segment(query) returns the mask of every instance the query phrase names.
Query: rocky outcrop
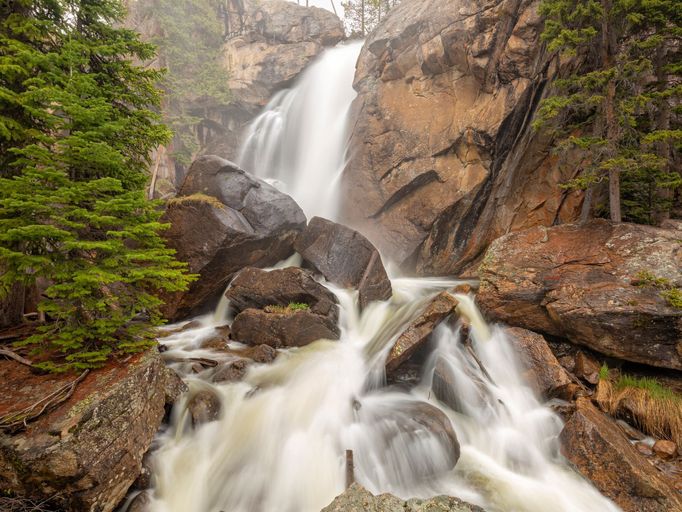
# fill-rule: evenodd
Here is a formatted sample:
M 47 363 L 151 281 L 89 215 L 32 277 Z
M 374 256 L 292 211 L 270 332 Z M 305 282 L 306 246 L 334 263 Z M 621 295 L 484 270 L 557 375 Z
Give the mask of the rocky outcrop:
M 404 332 L 398 337 L 390 351 L 385 364 L 387 374 L 394 372 L 398 367 L 406 361 L 428 341 L 432 333 L 438 325 L 454 313 L 458 305 L 458 301 L 450 294 L 446 292 L 442 292 L 427 306 L 420 316 L 410 323 Z
M 349 224 L 360 229 L 391 259 L 424 275 L 456 274 L 476 261 L 492 240 L 511 230 L 576 220 L 582 201 L 582 193 L 563 191 L 557 184 L 574 176 L 575 166 L 561 163 L 548 153 L 548 142 L 531 129 L 530 122 L 552 73 L 539 38 L 542 27 L 537 0 L 446 1 L 426 0 L 400 3 L 368 38 L 360 57 L 354 85 L 359 94 L 352 107 L 353 124 L 349 162 L 344 175 L 345 200 L 344 215 Z
M 303 346 L 320 339 L 339 339 L 340 331 L 337 324 L 339 312 L 336 296 L 314 280 L 309 272 L 294 267 L 268 272 L 253 268 L 247 268 L 238 274 L 225 294 L 231 305 L 238 313 L 232 325 L 232 338 L 247 344 L 256 345 L 264 344 L 275 348 Z
M 331 282 L 345 288 L 356 288 L 359 292 L 359 304 L 362 309 L 373 301 L 390 299 L 392 295 L 392 288 L 378 251 L 362 234 L 345 226 L 315 216 L 295 242 L 295 249 L 303 258 L 306 265 L 310 266 Z
M 610 418 L 599 411 L 585 397 L 576 401 L 576 411 L 567 423 L 560 437 L 563 453 L 569 461 L 605 495 L 613 500 L 626 512 L 645 512 L 682 511 L 682 498 L 650 463 L 625 438 L 618 427 Z
M 545 339 L 539 334 L 520 328 L 506 328 L 505 332 L 520 361 L 523 376 L 537 394 L 546 399 L 557 397 L 570 399 L 572 380 L 566 371 L 555 357 Z
M 434 511 L 445 512 L 485 512 L 482 508 L 464 502 L 456 498 L 444 496 L 440 496 L 426 500 L 414 499 L 406 501 L 389 494 L 375 496 L 360 485 L 356 483 L 348 488 L 343 494 L 339 496 L 328 506 L 324 508 L 322 512 L 426 512 Z
M 646 279 L 663 279 L 669 286 L 682 284 L 682 247 L 678 232 L 646 226 L 595 221 L 583 226 L 567 225 L 550 228 L 538 228 L 508 235 L 497 240 L 491 246 L 480 268 L 481 284 L 477 302 L 488 316 L 511 325 L 568 339 L 608 356 L 659 367 L 682 369 L 682 311 L 670 305 L 658 289 Z
M 223 65 L 229 76 L 228 84 L 232 95 L 232 102 L 223 110 L 209 115 L 211 123 L 207 123 L 206 150 L 236 160 L 244 128 L 277 92 L 290 86 L 311 61 L 327 47 L 334 46 L 345 37 L 342 21 L 330 11 L 314 7 L 306 7 L 284 0 L 271 0 L 264 2 L 253 0 L 233 1 L 228 20 L 230 34 L 223 48 Z
M 189 291 L 167 295 L 165 313 L 168 319 L 176 320 L 190 315 L 218 298 L 237 271 L 249 266 L 268 267 L 293 254 L 293 242 L 306 224 L 305 216 L 293 199 L 245 172 L 226 160 L 213 156 L 204 156 L 194 162 L 181 188 L 179 197 L 170 202 L 163 221 L 172 224 L 165 234 L 169 246 L 177 251 L 178 259 L 188 263 L 190 272 L 198 274 L 198 280 L 191 285 Z
M 174 401 L 183 386 L 176 374 L 166 368 L 156 351 L 149 351 L 130 360 L 124 365 L 111 364 L 90 374 L 76 387 L 73 396 L 58 408 L 44 415 L 22 432 L 12 435 L 0 434 L 0 489 L 22 497 L 38 500 L 51 498 L 50 505 L 59 504 L 60 510 L 79 512 L 110 512 L 116 507 L 140 473 L 143 455 L 147 452 L 164 416 L 165 405 Z M 72 380 L 74 376 L 55 376 L 31 377 L 28 370 L 22 366 L 11 373 L 19 382 L 11 385 L 3 373 L 3 381 L 9 384 L 0 407 L 1 412 L 20 409 L 27 401 L 31 403 L 55 391 L 56 387 Z

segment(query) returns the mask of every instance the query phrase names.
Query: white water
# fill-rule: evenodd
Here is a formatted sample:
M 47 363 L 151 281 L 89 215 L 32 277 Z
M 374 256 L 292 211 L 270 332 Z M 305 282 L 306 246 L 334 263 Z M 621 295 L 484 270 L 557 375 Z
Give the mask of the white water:
M 266 179 L 296 199 L 309 218 L 317 215 L 327 218 L 335 218 L 337 209 L 336 182 L 345 165 L 348 111 L 356 94 L 352 86 L 356 63 L 361 47 L 361 42 L 355 42 L 326 51 L 325 57 L 313 63 L 303 74 L 298 85 L 292 89 L 280 92 L 270 101 L 265 110 L 251 125 L 247 132 L 238 162 L 240 166 L 259 177 Z
M 356 479 L 374 493 L 389 492 L 405 498 L 448 494 L 481 505 L 491 512 L 607 512 L 619 510 L 566 465 L 558 452 L 557 437 L 562 427 L 560 419 L 538 401 L 521 377 L 513 350 L 500 327 L 486 325 L 470 296 L 458 295 L 459 313 L 471 326 L 471 347 L 464 344 L 458 327 L 439 326 L 419 384 L 412 389 L 385 386 L 384 361 L 394 339 L 436 293 L 458 284 L 450 279 L 393 279 L 393 298 L 358 312 L 355 292 L 328 286 L 339 297 L 341 337 L 339 342 L 319 341 L 303 348 L 282 351 L 273 364 L 252 366 L 243 382 L 219 385 L 211 383 L 212 368 L 193 375 L 189 364 L 173 364 L 184 375 L 190 390 L 174 409 L 170 428 L 160 436 L 155 461 L 153 512 L 317 512 L 345 489 L 345 450 L 354 450 Z M 259 173 L 285 181 L 289 192 L 312 214 L 324 213 L 345 148 L 345 128 L 333 132 L 337 140 L 331 141 L 302 122 L 323 126 L 328 114 L 328 126 L 345 126 L 344 109 L 320 103 L 330 90 L 348 86 L 358 46 L 329 51 L 306 73 L 298 87 L 273 101 L 269 110 L 255 122 L 250 141 Z M 170 350 L 164 354 L 169 360 L 190 357 L 231 358 L 196 348 L 227 318 L 228 304 L 222 303 L 215 315 L 203 318 L 204 327 L 177 334 L 163 340 Z M 451 470 L 444 438 L 420 426 L 410 412 L 415 403 L 433 405 L 449 417 L 461 445 L 461 458 Z M 219 420 L 193 429 L 185 409 L 190 396 L 202 389 L 211 389 L 221 398 L 222 410 Z M 433 376 L 436 366 L 450 384 L 445 389 L 455 410 L 435 399 Z M 333 149 L 308 157 L 323 142 Z M 306 165 L 288 167 L 291 158 Z M 289 146 L 298 148 L 294 159 L 288 151 Z M 277 110 L 290 97 L 290 107 Z

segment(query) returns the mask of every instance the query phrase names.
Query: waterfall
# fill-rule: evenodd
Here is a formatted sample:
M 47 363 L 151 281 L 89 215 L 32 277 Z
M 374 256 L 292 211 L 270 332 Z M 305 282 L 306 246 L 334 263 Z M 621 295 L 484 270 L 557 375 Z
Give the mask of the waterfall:
M 194 374 L 192 364 L 176 362 L 193 356 L 228 359 L 232 356 L 198 348 L 226 315 L 226 302 L 214 316 L 203 317 L 201 326 L 164 338 L 166 359 L 182 374 L 190 390 L 174 408 L 168 429 L 159 435 L 153 460 L 154 482 L 151 510 L 155 512 L 317 512 L 345 489 L 345 452 L 353 449 L 357 481 L 375 493 L 390 492 L 404 499 L 448 494 L 482 506 L 491 512 L 614 512 L 619 509 L 570 468 L 559 453 L 558 438 L 562 425 L 560 418 L 538 400 L 521 376 L 513 349 L 501 328 L 486 324 L 470 295 L 457 295 L 459 316 L 470 324 L 471 340 L 466 345 L 461 326 L 441 325 L 436 331 L 417 386 L 386 386 L 384 362 L 396 337 L 436 294 L 459 283 L 451 279 L 393 278 L 394 295 L 389 301 L 372 303 L 360 313 L 354 292 L 325 284 L 339 298 L 341 338 L 337 342 L 320 340 L 303 348 L 283 350 L 272 364 L 251 366 L 242 382 L 221 384 L 211 383 L 211 368 Z M 293 89 L 280 93 L 254 122 L 245 142 L 241 165 L 274 181 L 301 203 L 308 215 L 334 215 L 333 188 L 345 156 L 347 110 L 353 98 L 351 84 L 359 43 L 327 51 L 305 74 Z M 218 395 L 222 408 L 219 419 L 194 428 L 188 418 L 187 399 L 203 389 Z M 460 443 L 461 455 L 453 469 L 453 450 L 447 434 L 423 428 L 417 419 L 423 410 L 450 421 Z
M 239 157 L 240 166 L 259 177 L 265 179 L 296 199 L 309 218 L 316 216 L 336 218 L 337 201 L 335 184 L 346 163 L 345 157 L 348 111 L 356 94 L 352 86 L 356 62 L 363 43 L 355 42 L 329 50 L 303 73 L 296 87 L 277 93 L 262 113 L 249 127 Z

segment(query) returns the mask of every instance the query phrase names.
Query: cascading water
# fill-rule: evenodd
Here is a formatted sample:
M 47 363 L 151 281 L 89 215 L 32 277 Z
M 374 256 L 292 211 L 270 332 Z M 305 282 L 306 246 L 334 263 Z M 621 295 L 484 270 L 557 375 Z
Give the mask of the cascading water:
M 486 325 L 470 296 L 458 295 L 459 313 L 471 326 L 470 343 L 460 334 L 461 328 L 443 325 L 437 329 L 420 383 L 411 389 L 385 386 L 384 362 L 394 339 L 434 295 L 458 284 L 450 279 L 394 279 L 394 294 L 390 301 L 372 303 L 360 314 L 355 293 L 325 284 L 339 297 L 341 337 L 339 342 L 321 340 L 303 348 L 282 351 L 273 364 L 252 366 L 240 383 L 212 384 L 213 368 L 193 373 L 191 363 L 172 363 L 184 376 L 190 390 L 173 410 L 170 427 L 159 437 L 154 459 L 154 492 L 151 505 L 153 512 L 317 512 L 345 489 L 345 450 L 354 450 L 356 480 L 375 493 L 390 492 L 404 498 L 447 494 L 478 504 L 492 512 L 617 511 L 617 507 L 566 466 L 557 449 L 561 420 L 538 401 L 520 375 L 512 348 L 501 329 Z M 350 86 L 359 44 L 328 51 L 313 65 L 294 89 L 280 94 L 253 124 L 246 142 L 242 164 L 262 176 L 279 180 L 309 214 L 334 214 L 323 191 L 331 188 L 345 157 L 346 115 L 352 96 Z M 200 319 L 202 326 L 164 338 L 169 362 L 201 357 L 228 360 L 233 356 L 197 348 L 225 321 L 228 308 L 223 302 L 214 315 Z M 223 407 L 219 419 L 193 429 L 187 410 L 188 399 L 203 389 L 217 394 Z M 454 455 L 450 422 L 462 447 L 460 457 L 453 469 Z M 423 428 L 423 417 L 427 415 L 434 428 Z M 447 397 L 446 404 L 434 396 Z

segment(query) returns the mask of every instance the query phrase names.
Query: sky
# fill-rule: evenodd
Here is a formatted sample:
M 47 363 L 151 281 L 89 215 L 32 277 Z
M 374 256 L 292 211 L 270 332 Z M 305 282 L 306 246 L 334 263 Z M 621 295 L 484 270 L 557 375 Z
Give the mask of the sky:
M 332 9 L 330 0 L 309 0 L 309 5 L 313 6 L 321 7 L 327 9 L 331 11 Z M 334 4 L 336 7 L 338 13 L 342 18 L 342 13 L 341 0 L 334 0 Z M 298 0 L 298 3 L 305 5 L 305 0 Z M 290 0 L 295 1 L 297 0 Z

